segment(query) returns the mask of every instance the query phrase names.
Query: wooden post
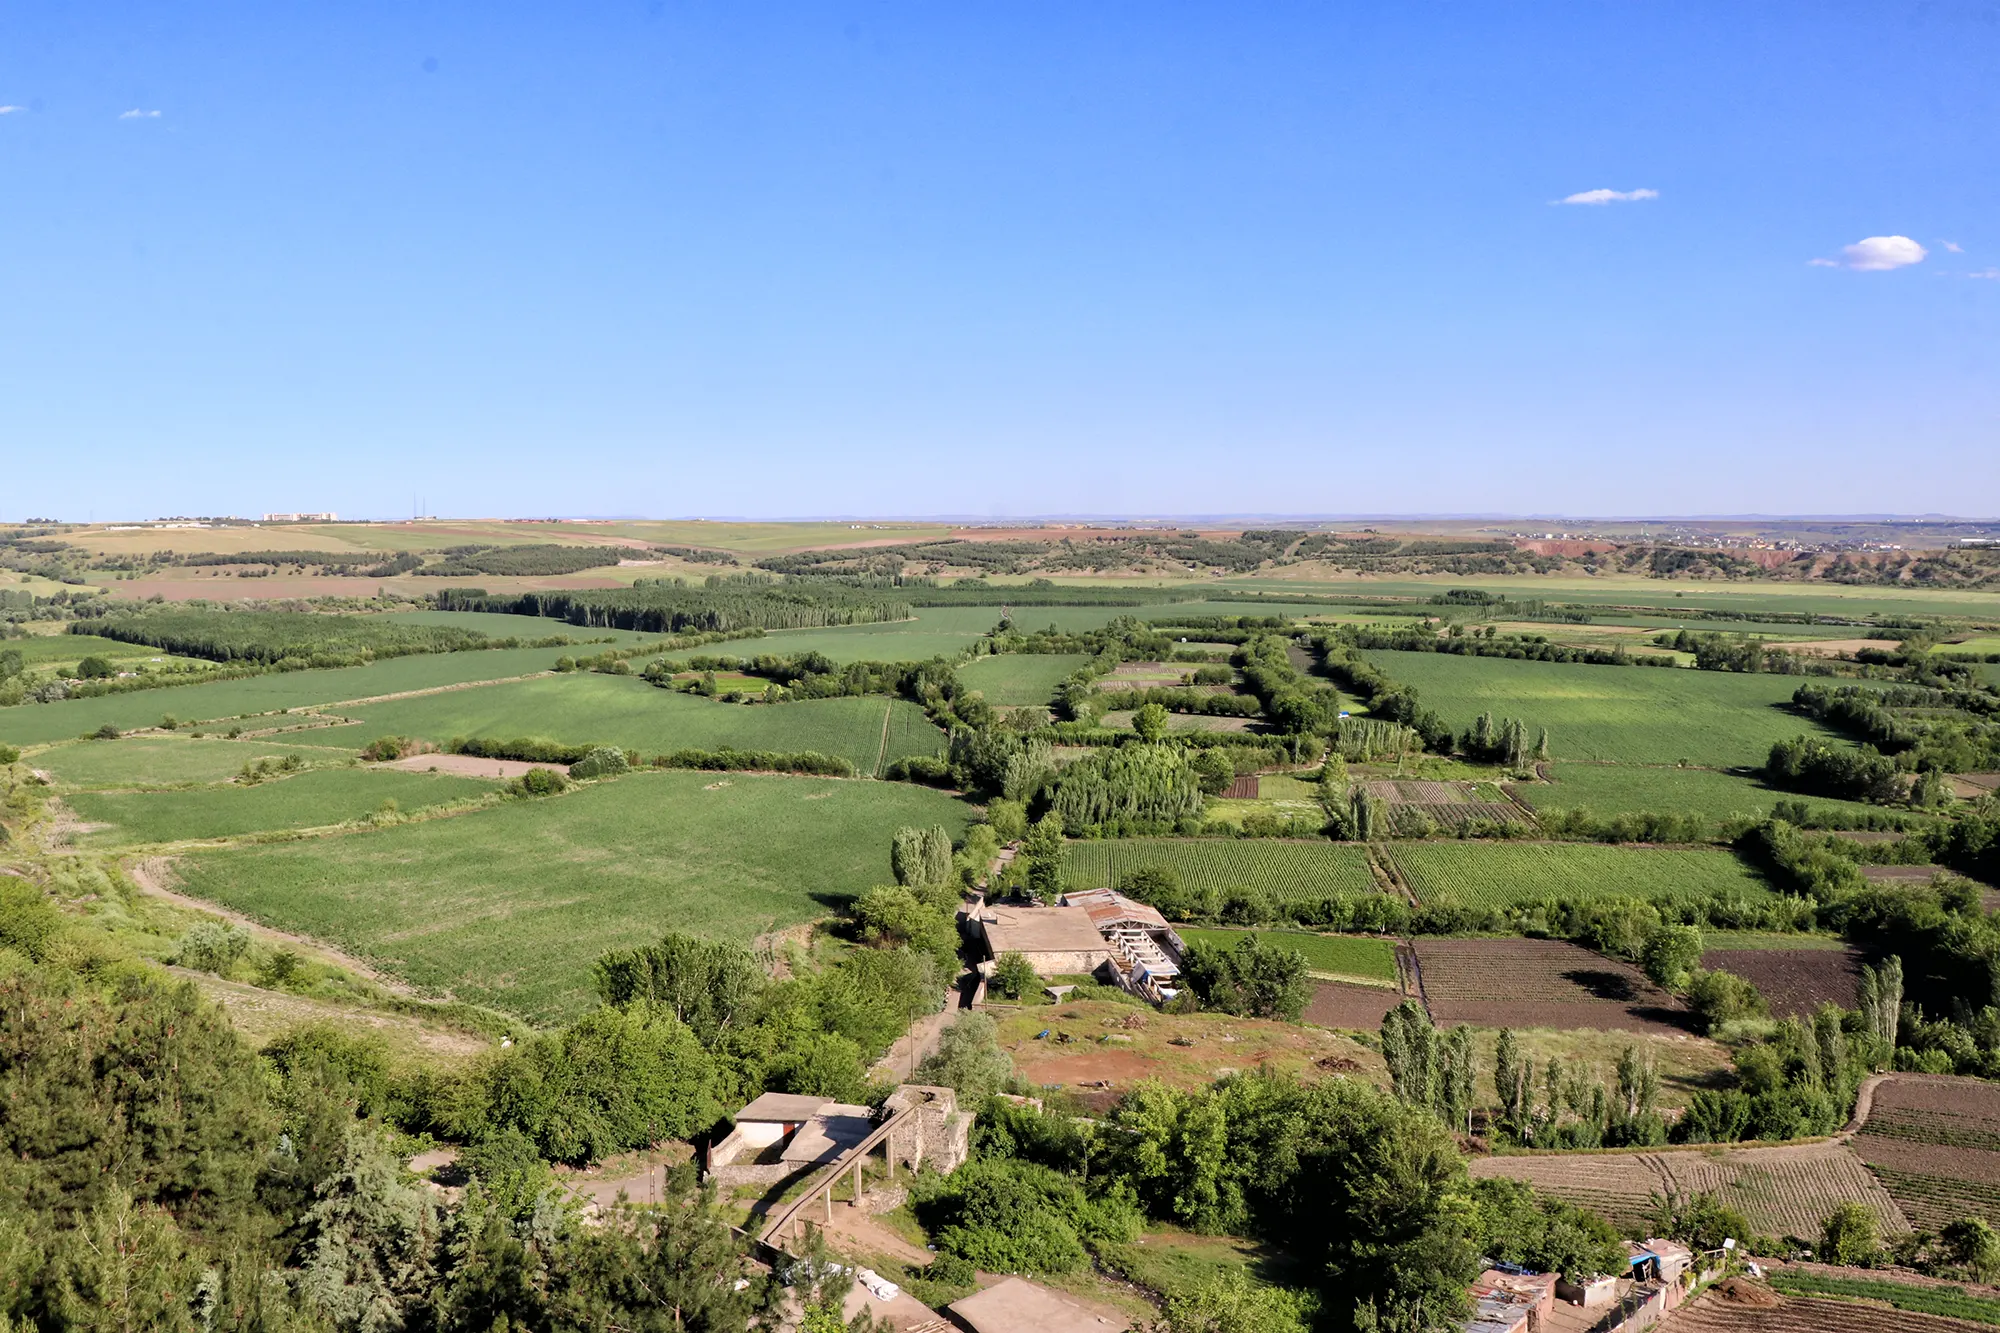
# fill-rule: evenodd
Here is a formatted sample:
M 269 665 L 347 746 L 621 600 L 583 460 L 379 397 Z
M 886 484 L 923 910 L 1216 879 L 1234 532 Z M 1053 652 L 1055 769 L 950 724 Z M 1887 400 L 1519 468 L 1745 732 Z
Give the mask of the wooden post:
M 861 1204 L 863 1188 L 862 1183 L 862 1167 L 865 1160 L 865 1154 L 861 1154 L 855 1161 L 853 1172 L 853 1203 L 858 1209 Z

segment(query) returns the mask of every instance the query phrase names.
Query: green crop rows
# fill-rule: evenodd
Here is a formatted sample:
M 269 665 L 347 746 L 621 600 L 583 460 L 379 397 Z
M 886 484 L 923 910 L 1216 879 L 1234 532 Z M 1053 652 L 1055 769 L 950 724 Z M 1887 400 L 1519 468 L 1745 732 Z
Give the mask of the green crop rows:
M 767 705 L 729 704 L 655 687 L 638 679 L 576 672 L 343 709 L 341 714 L 362 719 L 371 735 L 392 734 L 443 743 L 456 737 L 504 740 L 533 736 L 574 744 L 602 742 L 651 754 L 686 748 L 819 752 L 847 758 L 863 775 L 873 773 L 882 750 L 885 717 L 889 724 L 888 760 L 939 751 L 943 737 L 915 704 L 876 697 L 846 697 Z
M 1310 970 L 1336 976 L 1394 983 L 1397 976 L 1394 944 L 1388 940 L 1366 937 L 1325 935 L 1300 931 L 1269 931 L 1253 932 L 1219 929 L 1187 928 L 1179 931 L 1184 940 L 1231 949 L 1245 936 L 1253 933 L 1266 945 L 1300 952 Z
M 898 826 L 942 824 L 957 838 L 969 809 L 945 794 L 908 784 L 690 772 L 639 773 L 549 799 L 510 802 L 458 816 L 326 838 L 199 852 L 179 862 L 190 893 L 240 909 L 273 926 L 327 939 L 421 986 L 546 1022 L 574 1016 L 592 1003 L 590 964 L 603 952 L 651 941 L 671 929 L 742 941 L 822 916 L 831 906 L 889 878 L 889 837 Z
M 83 792 L 67 797 L 67 803 L 85 823 L 109 826 L 83 836 L 86 845 L 128 845 L 231 836 L 268 830 L 329 825 L 370 816 L 389 800 L 406 812 L 486 794 L 497 789 L 491 780 L 345 767 L 317 770 L 247 786 L 227 784 L 154 792 Z
M 1436 710 L 1453 728 L 1467 728 L 1482 711 L 1524 720 L 1531 729 L 1549 728 L 1554 758 L 1662 765 L 1685 763 L 1713 768 L 1762 765 L 1773 742 L 1806 732 L 1843 744 L 1834 733 L 1790 712 L 1786 706 L 1800 681 L 1792 677 L 1674 669 L 1551 663 L 1418 652 L 1372 651 L 1365 656 L 1395 680 L 1415 688 L 1425 706 Z
M 2000 1300 L 1971 1294 L 1956 1286 L 1921 1286 L 1884 1280 L 1842 1277 L 1792 1270 L 1775 1270 L 1768 1277 L 1772 1287 L 1788 1295 L 1821 1296 L 1886 1303 L 1896 1309 L 1988 1324 L 2000 1324 Z
M 1277 901 L 1308 900 L 1332 896 L 1379 893 L 1364 848 L 1315 840 L 1138 838 L 1119 840 L 1071 842 L 1067 851 L 1066 880 L 1072 888 L 1116 887 L 1123 877 L 1148 866 L 1165 866 L 1178 874 L 1183 884 L 1199 889 L 1260 888 Z
M 981 691 L 989 704 L 1004 706 L 1031 706 L 1049 704 L 1057 684 L 1091 659 L 1086 656 L 1063 654 L 1006 654 L 979 658 L 959 670 L 959 679 L 965 687 Z
M 1391 844 L 1388 855 L 1421 904 L 1452 902 L 1460 906 L 1499 907 L 1557 897 L 1582 898 L 1617 896 L 1696 898 L 1718 893 L 1738 898 L 1762 897 L 1770 892 L 1765 882 L 1729 851 L 1628 848 L 1589 844 L 1436 842 Z
M 1642 813 L 1688 813 L 1719 821 L 1735 815 L 1757 818 L 1765 817 L 1778 799 L 1801 799 L 1794 794 L 1771 788 L 1755 779 L 1702 768 L 1652 767 L 1633 764 L 1559 763 L 1552 765 L 1553 783 L 1521 783 L 1514 789 L 1539 811 L 1581 810 L 1600 817 Z M 1877 807 L 1811 796 L 1806 802 L 1816 808 L 1865 813 Z

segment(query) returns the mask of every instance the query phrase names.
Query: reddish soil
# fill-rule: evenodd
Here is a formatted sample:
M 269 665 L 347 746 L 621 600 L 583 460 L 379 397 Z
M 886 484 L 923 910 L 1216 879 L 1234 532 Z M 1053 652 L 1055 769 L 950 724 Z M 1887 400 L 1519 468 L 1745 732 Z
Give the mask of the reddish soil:
M 1786 1297 L 1767 1305 L 1762 1298 L 1731 1300 L 1729 1294 L 1716 1289 L 1670 1315 L 1660 1327 L 1671 1333 L 1976 1333 L 1990 1329 L 1989 1325 L 1834 1299 Z
M 568 765 L 549 763 L 538 763 L 447 754 L 420 754 L 382 764 L 378 767 L 413 772 L 435 772 L 459 776 L 503 780 L 517 778 L 536 768 L 543 768 L 566 774 Z
M 1577 1029 L 1586 1028 L 1681 1035 L 1688 1031 L 1686 1008 L 1629 965 L 1560 941 L 1517 939 L 1423 939 L 1414 944 L 1430 1014 L 1436 1023 L 1466 1023 L 1486 1027 Z
M 1384 988 L 1323 981 L 1314 983 L 1314 994 L 1303 1015 L 1305 1021 L 1328 1028 L 1374 1031 L 1379 1029 L 1384 1017 L 1403 998 L 1398 992 Z
M 1517 549 L 1539 555 L 1577 558 L 1587 555 L 1604 553 L 1618 549 L 1615 542 L 1571 539 L 1522 539 L 1513 543 Z
M 1766 997 L 1773 1017 L 1809 1015 L 1827 1001 L 1851 1009 L 1858 1001 L 1861 958 L 1857 950 L 1721 950 L 1705 952 L 1700 963 L 1704 969 L 1726 971 L 1750 981 Z

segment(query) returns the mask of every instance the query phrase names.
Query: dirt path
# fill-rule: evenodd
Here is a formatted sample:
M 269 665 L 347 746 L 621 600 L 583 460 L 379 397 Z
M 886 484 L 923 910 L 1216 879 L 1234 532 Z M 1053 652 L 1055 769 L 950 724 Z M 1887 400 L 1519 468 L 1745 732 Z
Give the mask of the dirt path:
M 432 1055 L 463 1060 L 493 1047 L 493 1041 L 470 1033 L 429 1025 L 413 1018 L 341 1005 L 227 980 L 201 972 L 171 966 L 171 973 L 191 981 L 209 998 L 219 1003 L 238 1030 L 258 1045 L 304 1023 L 325 1023 L 347 1032 L 368 1031 Z
M 275 929 L 222 905 L 183 894 L 167 886 L 173 881 L 170 858 L 147 857 L 130 864 L 126 870 L 141 893 L 180 907 L 219 917 L 244 928 L 256 938 L 296 949 L 319 960 L 358 974 L 398 995 L 418 997 L 418 992 L 407 984 L 332 946 L 310 937 Z
M 914 1068 L 937 1050 L 943 1030 L 954 1022 L 963 1011 L 959 1007 L 960 985 L 956 982 L 945 995 L 945 1006 L 940 1012 L 919 1017 L 904 1034 L 896 1039 L 888 1050 L 869 1070 L 868 1075 L 871 1080 L 881 1077 L 901 1082 L 912 1080 Z
M 420 773 L 433 771 L 460 776 L 493 780 L 507 780 L 519 777 L 534 769 L 547 769 L 567 775 L 568 766 L 562 764 L 485 758 L 469 755 L 431 753 L 415 755 L 371 766 L 378 768 Z

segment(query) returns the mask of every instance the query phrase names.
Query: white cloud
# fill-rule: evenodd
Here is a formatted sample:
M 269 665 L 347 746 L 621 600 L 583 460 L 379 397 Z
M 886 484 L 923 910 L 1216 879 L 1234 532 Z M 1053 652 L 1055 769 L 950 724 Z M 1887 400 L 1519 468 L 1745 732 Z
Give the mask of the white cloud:
M 1659 191 L 1642 187 L 1625 192 L 1606 188 L 1599 188 L 1569 195 L 1556 202 L 1566 205 L 1607 205 L 1612 203 L 1645 201 L 1659 198 Z
M 1959 254 L 1964 253 L 1962 246 L 1954 242 L 1947 240 L 1939 242 L 1948 253 Z
M 6 115 L 24 111 L 27 108 L 17 105 L 0 105 L 0 115 Z
M 153 109 L 149 110 L 134 108 L 121 113 L 118 118 L 122 120 L 153 119 L 159 118 L 162 114 L 161 110 Z
M 1839 266 L 1862 272 L 1887 271 L 1921 262 L 1927 255 L 1925 248 L 1907 236 L 1893 235 L 1869 237 L 1843 248 L 1844 259 Z
M 1988 268 L 1982 270 L 1972 271 L 1966 274 L 1969 278 L 1991 280 L 2000 280 L 2000 268 Z
M 1815 258 L 1808 261 L 1809 266 L 1832 268 L 1838 268 L 1843 266 L 1839 262 L 1831 259 L 1823 258 Z

